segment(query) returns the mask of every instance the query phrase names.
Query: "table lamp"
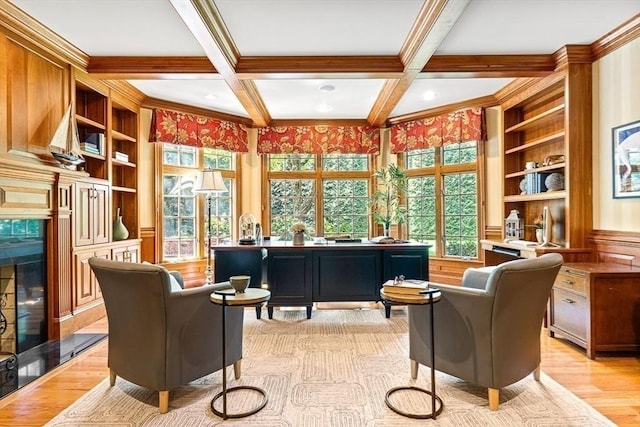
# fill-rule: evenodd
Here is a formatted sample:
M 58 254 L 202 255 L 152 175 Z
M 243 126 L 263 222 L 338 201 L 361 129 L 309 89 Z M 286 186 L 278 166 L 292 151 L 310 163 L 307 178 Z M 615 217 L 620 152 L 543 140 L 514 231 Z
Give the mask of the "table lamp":
M 213 272 L 211 264 L 211 242 L 212 234 L 211 230 L 212 202 L 212 194 L 215 193 L 227 192 L 221 173 L 221 172 L 208 169 L 199 172 L 194 188 L 194 193 L 206 193 L 207 209 L 207 264 L 205 274 L 206 284 L 209 284 L 213 282 Z

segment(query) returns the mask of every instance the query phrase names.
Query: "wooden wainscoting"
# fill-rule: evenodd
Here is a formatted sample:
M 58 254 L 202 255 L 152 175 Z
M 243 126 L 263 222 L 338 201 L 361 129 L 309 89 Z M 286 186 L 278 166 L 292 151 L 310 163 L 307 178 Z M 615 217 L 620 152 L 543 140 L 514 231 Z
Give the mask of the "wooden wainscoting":
M 636 232 L 631 232 L 604 230 L 593 230 L 590 237 L 589 241 L 597 255 L 597 261 L 605 263 L 615 263 L 633 266 L 640 266 L 640 233 Z
M 475 268 L 484 266 L 483 262 L 479 260 L 472 260 L 466 261 L 454 259 L 436 258 L 429 258 L 429 280 L 434 282 L 448 284 L 457 285 L 461 284 L 462 275 L 467 268 L 473 267 Z
M 170 271 L 178 271 L 182 274 L 185 288 L 201 286 L 205 282 L 204 273 L 206 266 L 206 260 L 195 260 L 193 261 L 169 263 L 163 263 L 162 265 Z
M 154 227 L 146 227 L 140 229 L 140 233 L 142 241 L 141 244 L 141 261 L 144 261 L 152 263 L 156 263 L 156 232 Z

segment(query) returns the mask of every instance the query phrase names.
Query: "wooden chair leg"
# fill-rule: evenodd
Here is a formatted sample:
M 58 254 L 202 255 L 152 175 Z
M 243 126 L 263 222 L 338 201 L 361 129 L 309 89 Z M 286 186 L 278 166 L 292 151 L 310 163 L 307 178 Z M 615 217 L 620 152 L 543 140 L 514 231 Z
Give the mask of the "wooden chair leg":
M 488 388 L 488 392 L 489 402 L 489 406 L 490 410 L 494 411 L 498 410 L 499 402 L 499 389 Z
M 418 362 L 412 359 L 411 360 L 411 378 L 413 379 L 417 379 L 418 372 L 418 368 L 419 366 Z
M 540 366 L 539 364 L 533 372 L 533 376 L 535 380 L 539 382 L 540 380 L 540 373 L 541 371 Z
M 241 378 L 241 359 L 240 359 L 234 363 L 234 375 L 236 380 Z
M 112 387 L 115 385 L 116 379 L 116 373 L 112 370 L 110 370 L 109 373 L 110 386 Z
M 162 415 L 168 412 L 169 394 L 169 390 L 164 390 L 166 391 L 159 391 L 159 411 Z

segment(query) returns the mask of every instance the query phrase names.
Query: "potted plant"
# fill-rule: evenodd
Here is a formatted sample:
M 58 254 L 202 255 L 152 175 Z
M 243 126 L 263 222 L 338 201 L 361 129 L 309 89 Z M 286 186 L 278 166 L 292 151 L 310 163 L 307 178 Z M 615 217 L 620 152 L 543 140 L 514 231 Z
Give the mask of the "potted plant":
M 407 188 L 407 176 L 405 171 L 394 164 L 391 164 L 376 171 L 373 175 L 376 179 L 376 191 L 372 194 L 371 203 L 374 220 L 378 223 L 383 225 L 384 235 L 389 236 L 392 223 L 403 223 L 406 219 L 407 212 L 405 206 L 400 205 L 400 197 L 403 196 Z

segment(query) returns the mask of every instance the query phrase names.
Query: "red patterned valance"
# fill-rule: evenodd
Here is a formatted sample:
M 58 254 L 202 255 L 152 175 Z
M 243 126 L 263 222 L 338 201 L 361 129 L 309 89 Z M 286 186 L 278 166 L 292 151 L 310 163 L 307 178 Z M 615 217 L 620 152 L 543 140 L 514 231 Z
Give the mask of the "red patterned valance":
M 379 128 L 374 126 L 318 126 L 299 126 L 265 127 L 258 129 L 258 139 L 257 150 L 259 154 L 294 153 L 320 154 L 341 153 L 364 154 L 379 154 L 380 142 Z
M 243 125 L 221 120 L 195 115 L 159 109 L 154 109 L 152 113 L 151 128 L 149 142 L 166 142 L 175 144 L 222 149 L 233 152 L 248 152 L 248 143 L 247 132 Z
M 391 153 L 397 153 L 445 145 L 475 140 L 483 142 L 486 138 L 486 132 L 484 112 L 484 108 L 471 108 L 437 116 L 391 125 Z

